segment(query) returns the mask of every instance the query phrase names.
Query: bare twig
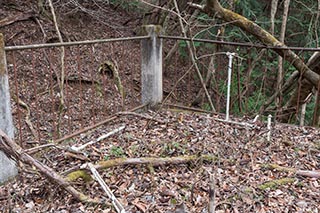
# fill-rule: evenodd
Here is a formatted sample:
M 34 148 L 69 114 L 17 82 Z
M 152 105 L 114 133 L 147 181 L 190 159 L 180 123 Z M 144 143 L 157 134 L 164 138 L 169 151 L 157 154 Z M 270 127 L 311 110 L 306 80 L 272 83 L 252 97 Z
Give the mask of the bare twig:
M 234 124 L 247 127 L 253 128 L 256 126 L 254 125 L 249 123 L 243 122 L 239 122 L 228 120 L 221 119 L 215 118 L 211 118 L 211 119 L 221 122 L 227 123 Z
M 57 129 L 59 133 L 59 127 L 61 118 L 65 103 L 64 102 L 64 90 L 65 72 L 65 68 L 64 64 L 65 56 L 65 50 L 64 46 L 61 46 L 61 57 L 60 55 L 61 63 L 61 76 L 59 77 L 58 73 L 57 75 L 56 73 L 60 89 L 60 99 L 59 116 L 59 120 Z M 53 18 L 53 20 L 57 34 L 58 34 L 59 42 L 63 44 L 63 40 L 58 26 L 57 20 L 54 9 L 53 5 L 52 0 L 49 0 L 49 4 Z
M 165 64 L 166 64 L 171 61 L 171 59 L 173 55 L 177 50 L 179 46 L 179 42 L 177 40 L 174 45 L 170 50 L 164 59 Z M 195 10 L 193 14 L 191 16 L 189 20 L 188 19 L 189 24 L 185 26 L 185 31 L 186 33 L 189 29 L 191 24 L 197 16 L 200 11 L 199 10 Z
M 110 132 L 101 136 L 95 140 L 91 141 L 80 146 L 72 146 L 71 148 L 72 150 L 77 152 L 87 147 L 88 146 L 101 141 L 104 139 L 105 139 L 113 135 L 118 132 L 119 132 L 125 128 L 125 126 L 122 126 Z
M 200 80 L 202 86 L 205 92 L 207 98 L 209 102 L 211 108 L 214 113 L 216 111 L 212 101 L 209 93 L 207 89 L 201 73 L 196 60 L 194 50 L 189 41 L 186 41 L 190 56 L 191 60 L 194 65 L 198 76 Z M 185 28 L 183 24 L 181 16 L 179 15 L 179 20 L 183 36 L 186 38 L 187 38 L 187 34 L 185 30 Z M 178 15 L 179 13 L 180 15 L 180 11 L 176 0 L 174 0 L 174 4 L 176 8 Z
M 60 143 L 66 140 L 74 137 L 80 134 L 96 128 L 105 124 L 118 118 L 120 114 L 117 113 L 110 116 L 104 120 L 100 122 L 75 132 L 69 135 L 67 135 L 61 138 L 54 141 L 55 145 L 56 144 Z M 139 106 L 134 108 L 129 111 L 135 111 L 142 108 L 146 106 L 147 105 L 141 105 Z
M 91 163 L 89 163 L 83 168 L 88 167 L 90 169 L 93 175 L 98 182 L 101 186 L 105 192 L 112 201 L 112 203 L 118 213 L 127 213 L 122 205 L 114 195 L 110 188 L 107 185 L 103 179 L 95 168 Z
M 284 6 L 282 19 L 282 23 L 281 28 L 279 41 L 283 43 L 284 43 L 286 29 L 288 14 L 290 2 L 290 0 L 285 0 L 284 2 Z M 280 56 L 278 56 L 278 67 L 277 86 L 277 90 L 281 90 L 283 78 L 284 77 L 283 64 L 283 58 Z M 281 105 L 282 95 L 281 93 L 276 102 L 279 108 Z
M 46 144 L 38 146 L 25 150 L 24 151 L 25 153 L 32 154 L 42 150 L 49 147 L 53 147 L 57 146 L 53 143 L 48 143 L 50 144 Z
M 301 170 L 299 170 L 294 168 L 284 167 L 283 167 L 276 164 L 265 164 L 261 167 L 272 169 L 283 172 L 287 172 L 296 173 L 294 174 L 299 175 L 307 177 L 315 178 L 320 179 L 320 171 Z

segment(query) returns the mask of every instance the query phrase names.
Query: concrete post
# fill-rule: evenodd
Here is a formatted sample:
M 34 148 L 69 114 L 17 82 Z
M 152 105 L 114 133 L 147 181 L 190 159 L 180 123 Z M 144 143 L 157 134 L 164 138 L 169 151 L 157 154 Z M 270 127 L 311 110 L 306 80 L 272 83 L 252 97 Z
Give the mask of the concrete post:
M 158 37 L 161 33 L 161 26 L 149 25 L 144 25 L 143 28 L 144 34 L 150 35 L 152 37 L 149 39 L 145 39 L 141 41 L 141 50 L 142 62 L 141 66 L 142 72 L 141 71 L 142 87 L 142 103 L 154 106 L 161 102 L 163 94 L 162 87 L 162 40 Z
M 14 137 L 14 128 L 12 118 L 10 103 L 10 98 L 8 78 L 6 59 L 4 48 L 4 37 L 0 32 L 0 129 L 8 135 L 12 140 Z M 0 184 L 17 175 L 17 169 L 14 161 L 10 160 L 0 149 Z

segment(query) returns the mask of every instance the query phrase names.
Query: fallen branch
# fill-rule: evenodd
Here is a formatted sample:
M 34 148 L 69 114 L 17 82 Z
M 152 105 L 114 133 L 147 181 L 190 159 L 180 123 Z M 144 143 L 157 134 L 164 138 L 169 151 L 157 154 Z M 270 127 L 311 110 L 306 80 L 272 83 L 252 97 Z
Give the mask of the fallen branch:
M 91 141 L 80 146 L 73 146 L 70 148 L 74 151 L 78 152 L 88 146 L 98 142 L 113 135 L 118 132 L 119 132 L 125 128 L 125 126 L 122 126 L 110 132 L 101 136 L 95 140 Z
M 200 156 L 196 155 L 192 155 L 190 156 L 183 156 L 171 157 L 159 158 L 155 157 L 137 158 L 122 158 L 103 161 L 98 162 L 95 166 L 96 169 L 103 169 L 116 166 L 131 165 L 136 165 L 147 164 L 153 166 L 160 166 L 172 164 L 179 164 L 186 163 L 194 161 L 200 161 L 202 160 L 211 162 L 216 160 L 216 157 L 211 155 L 202 155 Z
M 89 131 L 105 124 L 118 118 L 121 114 L 115 113 L 117 114 L 112 115 L 104 120 L 100 122 L 75 132 L 69 135 L 67 135 L 61 138 L 54 141 L 53 143 L 58 144 L 68 139 L 72 138 L 85 132 Z M 147 105 L 143 104 L 130 110 L 130 112 L 135 111 L 139 109 L 143 108 Z
M 90 77 L 74 75 L 70 75 L 72 76 L 65 76 L 65 77 L 64 81 L 69 83 L 76 83 L 93 84 L 99 85 L 102 83 L 99 81 L 94 79 L 90 79 Z M 53 77 L 54 80 L 59 81 L 59 79 L 58 79 L 56 74 L 54 74 Z
M 319 179 L 320 177 L 320 171 L 301 170 L 299 170 L 294 168 L 284 167 L 283 167 L 276 164 L 263 164 L 262 166 L 263 168 L 272 169 L 277 170 L 275 171 L 285 172 L 296 173 L 294 174 L 299 175 L 307 177 L 315 178 Z
M 72 186 L 62 177 L 52 169 L 38 161 L 26 153 L 24 153 L 23 149 L 12 140 L 1 130 L 0 131 L 0 146 L 2 151 L 9 157 L 13 159 L 17 162 L 17 161 L 21 161 L 21 162 L 32 166 L 36 168 L 40 171 L 40 173 L 46 177 L 53 183 L 61 187 L 69 193 L 77 200 L 84 203 L 99 203 L 99 199 L 92 199 L 88 197 L 82 193 L 77 190 Z
M 295 182 L 296 180 L 296 178 L 281 178 L 283 179 L 278 179 L 266 182 L 258 186 L 258 188 L 262 190 L 271 189 L 275 189 L 279 186 L 284 185 Z
M 98 172 L 91 163 L 89 163 L 84 167 L 88 167 L 91 171 L 93 175 L 98 182 L 101 186 L 105 192 L 111 200 L 113 205 L 118 213 L 126 213 L 125 209 L 124 208 L 117 198 L 114 195 L 111 190 L 107 185 L 103 179 Z
M 133 165 L 141 165 L 146 164 L 152 166 L 160 166 L 174 164 L 180 164 L 199 161 L 215 162 L 216 161 L 216 157 L 212 155 L 193 155 L 189 156 L 183 156 L 171 157 L 159 158 L 155 157 L 135 158 L 120 158 L 103 161 L 98 162 L 97 164 L 93 165 L 95 169 L 105 169 L 118 166 Z M 73 181 L 87 174 L 84 170 L 77 170 L 68 174 L 66 178 L 70 181 Z
M 198 108 L 191 107 L 180 105 L 168 103 L 165 104 L 169 107 L 168 110 L 170 110 L 174 111 L 176 107 L 177 108 L 179 108 L 175 111 L 181 112 L 179 111 L 186 112 L 192 112 L 203 113 L 208 114 L 212 113 L 212 112 Z
M 45 148 L 52 147 L 56 147 L 56 145 L 52 143 L 47 144 L 42 145 L 34 147 L 33 147 L 29 149 L 24 150 L 24 153 L 31 154 L 33 154 L 40 151 L 44 150 Z
M 240 122 L 228 120 L 229 121 L 222 119 L 216 118 L 212 118 L 212 117 L 210 118 L 216 121 L 227 123 L 232 124 L 243 126 L 251 128 L 255 128 L 255 126 L 256 125 L 252 124 L 245 122 Z

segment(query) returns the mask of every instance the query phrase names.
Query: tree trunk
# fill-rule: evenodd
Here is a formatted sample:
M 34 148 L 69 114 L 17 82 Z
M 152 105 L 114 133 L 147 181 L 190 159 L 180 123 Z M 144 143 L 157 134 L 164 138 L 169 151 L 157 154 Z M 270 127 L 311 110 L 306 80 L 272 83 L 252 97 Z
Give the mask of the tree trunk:
M 280 42 L 284 43 L 286 28 L 288 14 L 290 2 L 290 0 L 285 0 L 284 3 L 284 9 L 282 19 L 282 23 L 280 32 L 280 36 L 279 38 Z M 277 86 L 277 90 L 279 90 L 280 91 L 282 87 L 283 75 L 284 77 L 283 70 L 283 60 L 281 56 L 278 56 L 278 67 Z M 280 108 L 282 99 L 282 94 L 280 93 L 276 102 L 278 108 L 279 106 Z
M 273 36 L 274 34 L 274 30 L 275 26 L 274 22 L 276 13 L 277 12 L 278 0 L 272 0 L 271 6 L 270 19 L 271 24 L 270 31 Z

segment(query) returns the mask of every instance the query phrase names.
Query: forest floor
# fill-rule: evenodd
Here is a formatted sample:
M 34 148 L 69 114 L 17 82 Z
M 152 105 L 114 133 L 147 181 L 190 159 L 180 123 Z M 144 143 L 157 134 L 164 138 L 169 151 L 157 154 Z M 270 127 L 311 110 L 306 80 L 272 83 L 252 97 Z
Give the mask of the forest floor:
M 225 116 L 192 109 L 182 109 L 164 104 L 159 111 L 142 110 L 117 114 L 111 110 L 106 118 L 100 119 L 114 118 L 103 125 L 55 145 L 35 151 L 31 156 L 67 178 L 72 178 L 72 186 L 90 197 L 102 200 L 99 204 L 82 203 L 77 201 L 61 187 L 54 183 L 32 166 L 20 162 L 18 178 L 0 187 L 0 212 L 116 212 L 110 200 L 96 180 L 69 176 L 85 163 L 90 162 L 94 165 L 106 165 L 97 170 L 127 212 L 208 212 L 210 200 L 215 212 L 319 212 L 320 194 L 319 172 L 320 168 L 320 129 L 281 124 L 272 124 L 269 141 L 267 137 L 269 132 L 266 123 L 261 121 L 253 122 L 252 119 L 231 117 L 232 122 L 223 121 Z M 100 8 L 106 15 L 93 17 L 81 11 L 71 12 L 67 5 L 61 5 L 57 11 L 65 40 L 84 40 L 104 38 L 132 36 L 140 24 L 138 16 L 128 12 L 119 7 L 108 7 Z M 4 34 L 7 46 L 57 41 L 53 24 L 50 20 L 42 17 L 34 19 L 33 15 L 29 19 L 16 21 L 6 26 L 0 26 L 0 32 Z M 139 70 L 139 44 L 130 42 L 126 47 L 113 46 L 117 51 L 111 50 L 112 57 L 117 56 L 119 69 L 126 73 L 130 70 Z M 16 16 L 27 11 L 38 11 L 32 1 L 16 1 L 12 0 L 0 7 L 0 22 L 6 18 Z M 169 91 L 173 84 L 188 67 L 182 59 L 177 66 L 168 66 L 164 78 L 165 88 Z M 69 147 L 77 147 L 92 141 L 122 126 L 124 129 L 77 152 L 72 151 Z M 177 89 L 176 97 L 185 98 L 192 97 L 197 91 L 187 90 L 186 86 Z M 137 96 L 132 92 L 129 97 L 126 108 L 128 110 L 138 105 Z M 30 106 L 36 105 L 31 97 L 32 87 L 26 87 L 23 93 Z M 124 74 L 124 85 L 133 85 L 132 79 L 140 77 L 136 74 Z M 112 106 L 117 97 L 109 98 L 108 106 Z M 25 134 L 24 141 L 32 141 L 30 134 Z M 99 50 L 101 54 L 111 51 L 106 47 Z M 41 129 L 51 129 L 43 126 L 48 122 L 40 121 Z M 32 148 L 37 144 L 29 143 L 25 148 Z M 17 55 L 17 60 L 23 60 L 23 55 Z M 13 104 L 13 111 L 17 110 L 18 104 Z M 122 55 L 122 50 L 131 55 Z

